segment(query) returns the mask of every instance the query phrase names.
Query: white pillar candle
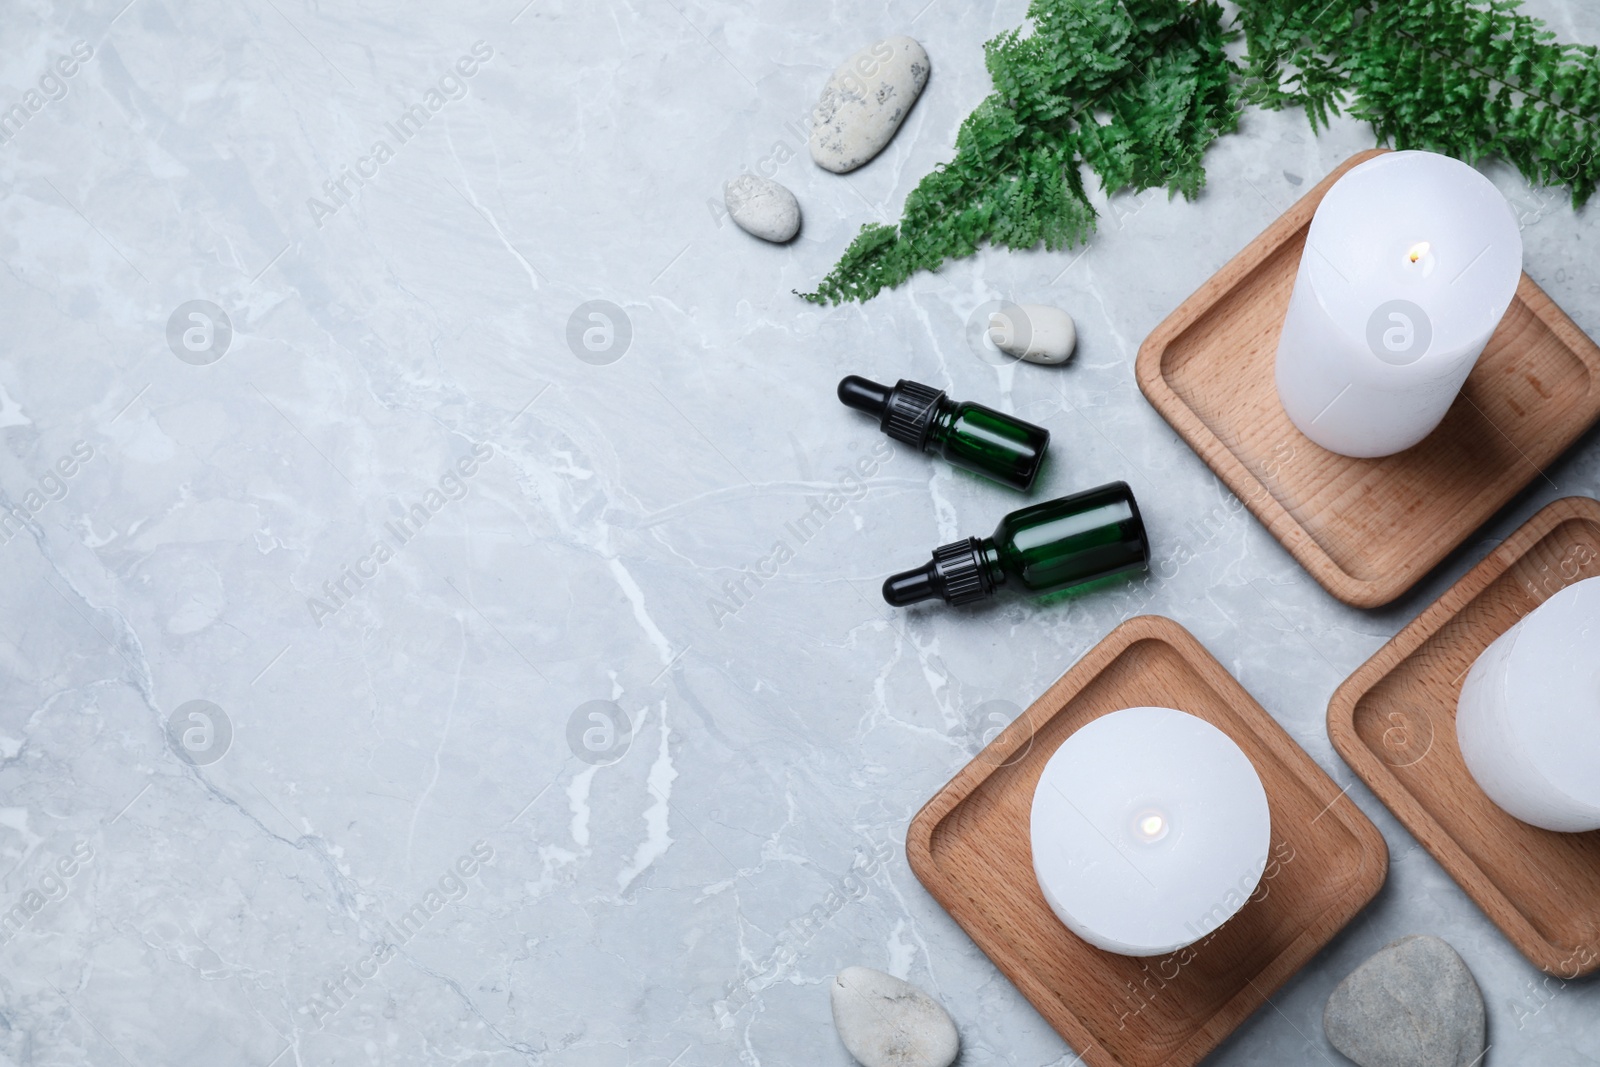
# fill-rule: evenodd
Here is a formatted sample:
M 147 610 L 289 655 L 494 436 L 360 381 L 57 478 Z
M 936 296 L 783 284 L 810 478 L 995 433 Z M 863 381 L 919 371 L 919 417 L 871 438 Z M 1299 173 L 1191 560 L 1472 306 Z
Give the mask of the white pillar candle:
M 1600 830 L 1600 579 L 1591 578 L 1561 590 L 1493 642 L 1474 663 L 1462 687 L 1457 710 L 1457 736 L 1465 763 L 1479 786 L 1500 807 L 1518 820 L 1549 830 L 1572 832 Z
M 1070 930 L 1099 949 L 1130 956 L 1160 956 L 1200 940 L 1234 915 L 1253 894 L 1264 870 L 1270 843 L 1270 818 L 1266 794 L 1252 762 L 1225 733 L 1195 716 L 1169 708 L 1137 707 L 1100 716 L 1070 735 L 1047 762 L 1033 797 L 1030 830 L 1034 871 L 1048 905 Z
M 1351 457 L 1376 457 L 1400 452 L 1422 441 L 1443 419 L 1512 300 L 1522 272 L 1521 235 L 1509 204 L 1488 179 L 1462 161 L 1426 151 L 1387 153 L 1354 167 L 1330 188 L 1313 216 L 1276 355 L 1276 385 L 1283 407 L 1297 428 L 1322 448 Z

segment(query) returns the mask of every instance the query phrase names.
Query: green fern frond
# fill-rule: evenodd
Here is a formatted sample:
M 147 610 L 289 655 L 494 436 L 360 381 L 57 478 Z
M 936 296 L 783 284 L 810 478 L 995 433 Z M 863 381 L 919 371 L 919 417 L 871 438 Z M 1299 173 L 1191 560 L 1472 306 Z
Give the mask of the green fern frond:
M 909 196 L 898 226 L 866 225 L 808 300 L 823 303 L 864 300 L 922 270 L 935 270 L 946 260 L 971 255 L 986 242 L 1013 248 L 1063 249 L 1085 242 L 1094 231 L 1095 214 L 1084 185 L 1083 168 L 1095 172 L 1107 193 L 1162 186 L 1190 198 L 1204 185 L 1203 151 L 1217 137 L 1236 128 L 1240 103 L 1232 63 L 1223 51 L 1231 37 L 1216 3 L 1173 0 L 1034 0 L 1029 9 L 1033 32 L 1008 31 L 987 42 L 986 59 L 995 90 L 960 126 L 953 160 L 934 169 Z
M 822 304 L 864 299 L 988 244 L 1057 250 L 1086 242 L 1097 221 L 1085 187 L 1084 171 L 1095 174 L 1107 195 L 1158 187 L 1192 199 L 1204 186 L 1203 156 L 1217 137 L 1235 130 L 1245 102 L 1271 109 L 1301 107 L 1315 133 L 1343 112 L 1371 125 L 1379 143 L 1441 152 L 1470 160 L 1504 158 L 1534 184 L 1567 187 L 1579 207 L 1600 187 L 1600 49 L 1558 41 L 1540 21 L 1522 13 L 1520 0 L 1240 0 L 1236 26 L 1224 26 L 1220 6 L 1209 0 L 1031 0 L 1031 32 L 1007 31 L 984 45 L 994 90 L 960 126 L 953 159 L 927 175 L 909 196 L 898 225 L 867 224 L 808 300 Z M 1248 49 L 1241 64 L 1228 59 L 1225 47 L 1242 32 Z

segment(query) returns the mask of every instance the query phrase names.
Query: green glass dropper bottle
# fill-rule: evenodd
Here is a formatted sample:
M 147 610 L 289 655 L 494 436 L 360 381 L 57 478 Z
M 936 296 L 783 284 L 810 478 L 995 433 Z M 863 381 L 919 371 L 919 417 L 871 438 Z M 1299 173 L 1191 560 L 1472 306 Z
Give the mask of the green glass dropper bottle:
M 951 463 L 1023 491 L 1029 489 L 1037 475 L 1049 441 L 1048 430 L 977 403 L 949 401 L 944 393 L 929 386 L 903 379 L 891 388 L 852 374 L 841 381 L 836 392 L 845 405 L 879 417 L 881 429 L 889 436 L 924 451 L 934 450 Z
M 992 595 L 999 586 L 1012 579 L 1029 592 L 1044 593 L 1130 570 L 1142 570 L 1148 566 L 1149 548 L 1141 515 L 1130 487 L 1122 481 L 1070 496 L 1030 506 L 1005 516 L 990 538 L 973 538 L 936 548 L 927 566 L 894 575 L 885 581 L 882 594 L 888 603 L 897 607 L 937 597 L 951 604 L 968 603 Z

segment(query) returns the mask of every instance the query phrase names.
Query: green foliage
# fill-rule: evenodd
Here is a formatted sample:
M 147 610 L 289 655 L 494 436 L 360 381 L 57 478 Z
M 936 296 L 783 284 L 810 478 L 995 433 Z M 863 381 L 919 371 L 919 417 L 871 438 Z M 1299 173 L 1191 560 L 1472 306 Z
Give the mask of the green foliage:
M 824 304 L 864 299 L 991 242 L 1013 248 L 1063 249 L 1088 240 L 1097 218 L 1085 191 L 1084 169 L 1097 176 L 1106 194 L 1159 187 L 1192 199 L 1204 184 L 1203 153 L 1217 137 L 1235 130 L 1245 100 L 1270 108 L 1303 107 L 1314 131 L 1343 111 L 1371 124 L 1380 143 L 1438 151 L 1472 161 L 1489 156 L 1507 159 L 1533 184 L 1570 186 L 1575 205 L 1586 201 L 1600 181 L 1600 59 L 1595 47 L 1558 43 L 1539 21 L 1520 13 L 1520 0 L 1239 0 L 1238 28 L 1226 26 L 1213 0 L 1031 0 L 1028 27 L 999 35 L 984 47 L 995 91 L 961 124 L 953 159 L 926 176 L 908 197 L 899 225 L 865 225 L 831 272 L 805 299 Z M 1235 64 L 1224 51 L 1241 29 L 1248 45 L 1244 62 Z
M 1246 96 L 1268 107 L 1304 106 L 1314 130 L 1342 109 L 1371 124 L 1380 143 L 1441 152 L 1470 161 L 1496 156 L 1514 165 L 1531 184 L 1569 187 L 1576 207 L 1594 193 L 1600 174 L 1600 58 L 1594 46 L 1559 43 L 1540 21 L 1520 13 L 1518 0 L 1333 0 L 1329 3 L 1288 0 L 1245 0 L 1239 18 L 1250 46 L 1246 70 Z
M 1222 51 L 1229 38 L 1216 3 L 1173 0 L 1033 0 L 1029 12 L 1033 30 L 1004 33 L 986 44 L 986 61 L 995 89 L 960 126 L 954 159 L 926 176 L 908 198 L 899 226 L 866 225 L 810 300 L 829 303 L 868 298 L 946 260 L 971 255 L 985 240 L 1015 248 L 1061 249 L 1085 241 L 1094 229 L 1095 213 L 1085 193 L 1081 167 L 1092 169 L 1108 191 L 1164 185 L 1191 198 L 1205 182 L 1200 155 L 1216 137 L 1237 127 L 1239 103 L 1236 69 Z

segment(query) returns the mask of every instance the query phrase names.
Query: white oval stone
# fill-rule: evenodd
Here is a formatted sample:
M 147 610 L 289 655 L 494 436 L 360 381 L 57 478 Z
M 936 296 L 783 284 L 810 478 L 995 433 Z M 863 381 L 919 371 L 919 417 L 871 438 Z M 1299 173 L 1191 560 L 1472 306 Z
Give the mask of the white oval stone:
M 1032 363 L 1051 365 L 1065 362 L 1074 351 L 1076 339 L 1075 324 L 1070 315 L 1062 309 L 1046 305 L 1032 304 L 1008 305 L 990 315 L 989 338 L 999 350 Z
M 850 1054 L 864 1067 L 949 1067 L 959 1053 L 959 1037 L 953 1021 L 940 1005 L 920 989 L 886 973 L 863 967 L 847 967 L 835 977 L 831 990 L 832 1013 L 837 1031 Z
M 851 55 L 831 76 L 813 113 L 813 126 L 808 147 L 816 164 L 834 173 L 846 173 L 869 162 L 889 143 L 926 84 L 931 67 L 923 46 L 910 37 L 898 36 L 874 43 Z
M 781 184 L 752 174 L 741 174 L 725 185 L 725 202 L 730 216 L 739 227 L 758 238 L 776 243 L 783 243 L 792 239 L 799 230 L 801 218 L 799 205 L 793 193 Z

